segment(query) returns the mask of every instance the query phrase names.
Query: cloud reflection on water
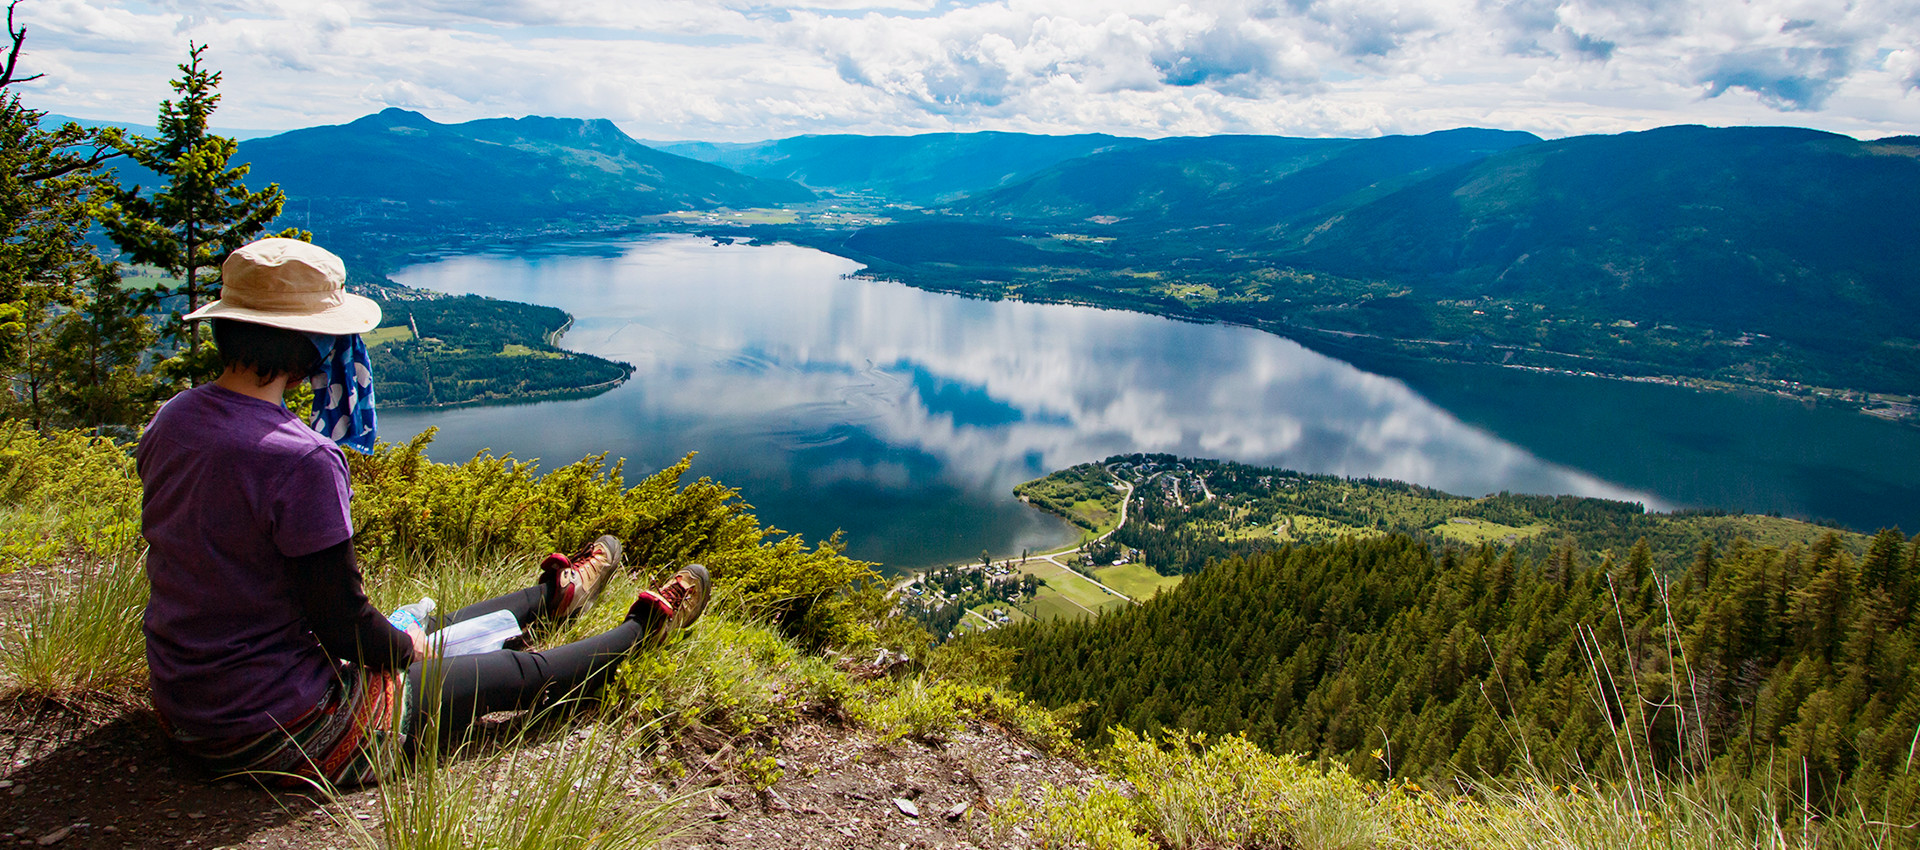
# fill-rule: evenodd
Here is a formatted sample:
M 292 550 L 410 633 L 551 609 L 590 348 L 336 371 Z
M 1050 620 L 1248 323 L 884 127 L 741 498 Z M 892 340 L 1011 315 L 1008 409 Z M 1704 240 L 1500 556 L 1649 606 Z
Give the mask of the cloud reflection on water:
M 577 317 L 565 344 L 637 366 L 631 382 L 599 398 L 565 403 L 388 417 L 398 433 L 440 424 L 442 452 L 468 453 L 482 446 L 558 460 L 597 450 L 634 458 L 635 468 L 702 450 L 700 471 L 739 488 L 775 522 L 912 537 L 944 522 L 961 558 L 984 547 L 1008 552 L 1009 540 L 968 537 L 966 510 L 1010 502 L 1008 487 L 1041 472 L 1122 452 L 1149 451 L 1222 458 L 1331 474 L 1395 478 L 1471 496 L 1501 490 L 1602 496 L 1661 505 L 1648 496 L 1548 462 L 1453 417 L 1394 379 L 1369 374 L 1275 336 L 1243 328 L 1188 324 L 1133 313 L 1066 306 L 966 300 L 887 283 L 843 279 L 856 263 L 795 247 L 716 246 L 687 236 L 638 240 L 618 259 L 560 251 L 457 257 L 407 269 L 397 276 L 410 285 L 555 305 Z M 844 518 L 822 491 L 864 494 Z M 786 505 L 807 505 L 822 516 L 802 519 L 774 515 Z M 1025 530 L 1000 528 L 999 537 L 1034 537 L 1030 521 Z M 915 558 L 887 542 L 895 560 Z

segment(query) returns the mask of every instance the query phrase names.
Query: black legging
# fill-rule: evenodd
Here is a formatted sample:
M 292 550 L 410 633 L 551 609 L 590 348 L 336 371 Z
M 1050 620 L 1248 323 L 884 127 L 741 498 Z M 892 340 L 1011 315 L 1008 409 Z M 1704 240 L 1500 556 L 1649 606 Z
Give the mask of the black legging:
M 663 617 L 649 606 L 641 606 L 642 618 L 630 618 L 604 633 L 542 651 L 503 650 L 413 663 L 406 670 L 409 712 L 405 729 L 411 740 L 429 715 L 437 717 L 443 736 L 490 712 L 531 708 L 543 700 L 563 696 L 605 681 L 632 647 L 655 630 Z M 548 587 L 538 585 L 459 609 L 448 617 L 430 616 L 427 631 L 501 610 L 510 611 L 524 627 L 549 616 Z

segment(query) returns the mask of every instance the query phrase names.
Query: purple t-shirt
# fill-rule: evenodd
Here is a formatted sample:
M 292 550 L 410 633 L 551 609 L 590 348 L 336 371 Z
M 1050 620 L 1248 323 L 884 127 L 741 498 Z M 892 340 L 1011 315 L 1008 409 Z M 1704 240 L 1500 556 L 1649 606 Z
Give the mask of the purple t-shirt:
M 280 406 L 207 383 L 176 396 L 156 412 L 135 453 L 143 487 L 142 533 L 150 545 L 147 567 L 153 591 L 143 619 L 154 707 L 180 732 L 200 737 L 231 737 L 269 732 L 315 708 L 335 674 L 335 663 L 313 635 L 293 594 L 287 560 L 336 545 L 352 537 L 349 475 L 341 451 Z

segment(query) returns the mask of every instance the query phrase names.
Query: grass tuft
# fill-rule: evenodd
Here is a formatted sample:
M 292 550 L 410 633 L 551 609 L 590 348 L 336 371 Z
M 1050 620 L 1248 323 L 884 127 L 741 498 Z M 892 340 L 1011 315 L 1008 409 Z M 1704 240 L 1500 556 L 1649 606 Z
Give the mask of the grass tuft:
M 470 744 L 445 753 L 431 728 L 416 745 L 416 754 L 402 763 L 397 753 L 381 773 L 389 778 L 377 790 L 381 819 L 378 829 L 359 828 L 360 845 L 381 850 L 636 850 L 654 847 L 673 832 L 684 797 L 674 797 L 634 778 L 652 741 L 648 734 L 624 732 L 609 724 L 595 724 L 562 735 L 556 745 L 526 739 L 534 725 L 522 725 L 513 739 L 481 755 L 468 755 L 479 746 Z
M 140 625 L 150 589 L 139 556 L 125 553 L 104 558 L 71 556 L 40 576 L 24 621 L 0 633 L 0 670 L 4 671 L 8 692 L 15 698 L 50 701 L 75 708 L 96 705 L 130 704 L 146 683 L 145 641 Z

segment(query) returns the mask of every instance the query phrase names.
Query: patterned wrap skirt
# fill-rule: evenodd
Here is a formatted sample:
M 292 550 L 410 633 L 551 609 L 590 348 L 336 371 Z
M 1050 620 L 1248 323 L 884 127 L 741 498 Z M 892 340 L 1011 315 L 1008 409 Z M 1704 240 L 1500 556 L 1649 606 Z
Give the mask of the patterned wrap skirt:
M 322 782 L 338 788 L 377 783 L 379 766 L 395 764 L 405 743 L 407 689 L 405 670 L 367 671 L 354 665 L 344 666 L 318 705 L 281 729 L 258 735 L 229 738 L 199 738 L 168 728 L 170 737 L 189 757 L 217 776 L 250 775 L 268 784 L 290 787 Z

